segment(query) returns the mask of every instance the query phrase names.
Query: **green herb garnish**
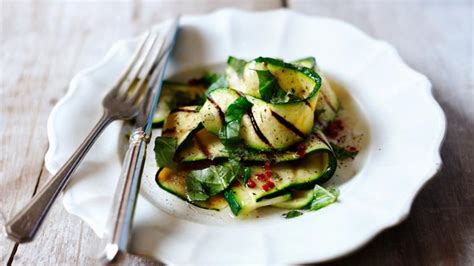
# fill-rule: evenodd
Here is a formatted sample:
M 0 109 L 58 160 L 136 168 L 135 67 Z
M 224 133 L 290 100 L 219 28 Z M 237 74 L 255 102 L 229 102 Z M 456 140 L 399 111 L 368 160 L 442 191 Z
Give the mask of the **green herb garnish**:
M 235 70 L 239 76 L 242 76 L 245 68 L 245 66 L 247 63 L 247 61 L 230 56 L 227 61 L 228 66 Z
M 314 196 L 314 197 L 309 209 L 312 211 L 315 211 L 325 207 L 337 201 L 337 199 L 339 195 L 339 191 L 335 187 L 331 187 L 327 189 L 323 188 L 322 186 L 316 185 L 315 186 L 313 190 Z
M 288 212 L 284 214 L 283 213 L 284 218 L 288 219 L 297 217 L 303 215 L 303 213 L 299 211 L 295 210 L 292 210 Z
M 249 102 L 245 97 L 241 96 L 231 104 L 228 107 L 225 113 L 225 125 L 220 129 L 219 133 L 219 137 L 224 144 L 224 145 L 235 144 L 240 140 L 239 135 L 240 129 L 240 125 L 243 115 L 252 107 L 252 103 Z
M 177 142 L 175 138 L 169 137 L 160 136 L 155 138 L 155 147 L 154 145 L 155 159 L 158 166 L 158 167 L 162 167 L 175 168 L 176 164 L 173 159 L 176 151 L 177 146 Z
M 348 158 L 354 159 L 356 155 L 357 155 L 359 151 L 356 150 L 352 151 L 349 150 L 343 147 L 338 146 L 334 144 L 331 144 L 331 145 L 333 149 L 337 160 L 341 160 L 350 159 Z
M 221 165 L 213 165 L 207 168 L 200 170 L 196 170 L 190 171 L 186 178 L 186 187 L 188 199 L 193 202 L 198 201 L 203 201 L 225 190 L 236 177 L 242 175 L 243 170 L 238 161 L 231 160 Z
M 247 183 L 251 176 L 251 168 L 249 167 L 244 167 L 243 170 L 242 180 L 244 185 L 247 186 Z

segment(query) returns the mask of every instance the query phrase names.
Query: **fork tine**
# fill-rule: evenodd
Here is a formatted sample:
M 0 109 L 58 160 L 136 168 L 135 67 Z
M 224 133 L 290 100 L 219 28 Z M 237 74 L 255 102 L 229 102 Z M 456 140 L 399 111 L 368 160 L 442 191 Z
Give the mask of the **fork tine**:
M 150 35 L 150 31 L 146 31 L 142 39 L 133 53 L 132 57 L 131 57 L 126 66 L 122 72 L 113 86 L 114 89 L 109 93 L 117 93 L 121 83 L 123 82 L 135 63 L 138 59 L 144 46 L 148 39 Z
M 145 47 L 141 52 L 139 57 L 133 65 L 131 69 L 128 73 L 125 79 L 123 80 L 118 89 L 119 93 L 118 97 L 123 100 L 127 98 L 131 88 L 139 88 L 136 86 L 132 86 L 148 59 L 151 52 L 158 37 L 158 35 L 156 32 L 152 32 L 146 42 Z
M 162 50 L 164 45 L 164 40 L 162 36 L 158 35 L 156 41 L 150 51 L 149 59 L 139 73 L 137 77 L 138 81 L 132 94 L 129 98 L 128 101 L 132 103 L 136 102 L 140 98 L 144 98 L 142 96 L 146 94 L 143 91 L 145 87 L 149 87 L 152 83 L 150 83 L 151 79 L 147 79 L 147 77 L 151 77 L 150 72 L 154 73 L 154 70 L 158 64 L 159 55 L 162 54 Z

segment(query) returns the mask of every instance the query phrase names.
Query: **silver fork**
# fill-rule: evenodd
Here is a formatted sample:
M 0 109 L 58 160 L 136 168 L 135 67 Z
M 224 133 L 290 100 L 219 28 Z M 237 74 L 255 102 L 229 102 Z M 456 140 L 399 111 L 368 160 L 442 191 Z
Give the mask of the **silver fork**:
M 103 115 L 80 146 L 61 168 L 18 214 L 11 219 L 5 226 L 5 230 L 9 238 L 19 243 L 31 241 L 34 237 L 54 201 L 67 184 L 72 174 L 82 160 L 105 128 L 114 120 L 129 120 L 135 118 L 139 112 L 141 104 L 147 94 L 146 82 L 154 82 L 149 77 L 157 61 L 163 45 L 162 37 L 158 33 L 147 31 L 143 37 L 126 67 L 103 100 Z

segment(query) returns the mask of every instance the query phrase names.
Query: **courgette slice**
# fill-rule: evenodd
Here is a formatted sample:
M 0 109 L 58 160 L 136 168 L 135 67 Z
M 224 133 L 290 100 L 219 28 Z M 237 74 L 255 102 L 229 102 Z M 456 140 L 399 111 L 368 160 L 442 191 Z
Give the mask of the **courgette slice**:
M 205 92 L 205 87 L 197 85 L 190 85 L 182 83 L 166 81 L 163 84 L 163 85 L 156 110 L 152 120 L 154 128 L 163 124 L 164 121 L 171 111 L 172 110 L 179 106 L 185 106 L 195 104 Z
M 293 64 L 299 65 L 307 68 L 314 69 L 316 68 L 316 61 L 315 57 L 305 57 L 307 58 L 303 58 L 290 62 Z
M 272 206 L 280 208 L 289 209 L 300 209 L 305 207 L 309 205 L 312 201 L 314 197 L 314 193 L 312 188 L 307 190 L 297 190 L 292 192 L 292 199 L 287 201 L 274 204 Z
M 292 196 L 290 192 L 276 197 L 260 201 L 257 201 L 254 194 L 246 189 L 242 185 L 237 185 L 232 187 L 224 193 L 224 197 L 234 215 L 238 216 L 242 216 L 247 214 L 256 209 L 266 206 L 272 205 L 290 200 Z
M 177 148 L 186 141 L 185 140 L 201 127 L 201 123 L 200 116 L 196 109 L 198 106 L 188 106 L 175 109 L 169 114 L 163 126 L 162 135 L 168 137 L 174 137 L 177 142 Z
M 314 152 L 301 160 L 281 163 L 272 166 L 272 172 L 274 176 L 273 182 L 275 187 L 265 192 L 262 188 L 257 187 L 252 189 L 248 188 L 257 194 L 256 197 L 257 201 L 262 199 L 269 198 L 279 195 L 292 189 L 305 189 L 313 187 L 316 183 L 320 184 L 326 181 L 328 177 L 332 176 L 336 166 L 336 161 L 330 153 L 324 152 Z M 252 167 L 252 176 L 256 176 L 257 173 L 262 173 L 263 171 L 261 167 Z
M 235 215 L 239 215 L 241 209 L 253 209 L 256 204 L 261 201 L 269 202 L 266 200 L 285 195 L 295 189 L 307 189 L 311 188 L 316 184 L 321 184 L 328 180 L 334 173 L 336 166 L 336 160 L 331 152 L 314 152 L 301 160 L 281 163 L 273 165 L 271 169 L 272 174 L 271 181 L 274 185 L 273 188 L 265 190 L 263 186 L 267 181 L 260 182 L 255 176 L 264 172 L 261 166 L 255 166 L 251 167 L 251 179 L 257 184 L 253 188 L 240 184 L 232 186 L 224 195 L 224 196 Z
M 311 131 L 314 123 L 314 110 L 317 100 L 317 94 L 310 99 L 304 102 L 298 102 L 283 104 L 272 104 L 250 96 L 246 98 L 253 104 L 250 112 L 243 116 L 240 127 L 240 135 L 246 145 L 252 148 L 263 151 L 276 150 L 283 150 L 298 142 L 302 141 Z
M 292 97 L 287 101 L 302 101 L 310 98 L 317 93 L 321 85 L 321 79 L 314 69 L 315 63 L 309 62 L 313 59 L 307 58 L 298 61 L 298 64 L 286 63 L 279 59 L 260 57 L 248 62 L 242 67 L 244 61 L 237 59 L 228 60 L 228 66 L 226 70 L 226 79 L 229 87 L 246 95 L 252 96 L 261 99 L 263 98 L 260 92 L 260 82 L 258 72 L 262 72 L 269 71 L 276 80 L 279 86 L 287 95 Z M 233 64 L 232 61 L 240 60 L 240 64 Z M 313 66 L 309 68 L 305 66 Z
M 280 87 L 287 93 L 291 93 L 295 97 L 302 101 L 303 100 L 308 99 L 317 94 L 321 85 L 321 79 L 314 69 L 302 66 L 284 62 L 278 59 L 264 57 L 260 57 L 254 60 L 258 63 L 263 63 L 276 79 Z
M 208 133 L 205 129 L 201 129 L 192 137 L 188 143 L 182 146 L 176 156 L 177 162 L 194 162 L 208 159 L 213 160 L 219 158 L 226 158 L 230 156 L 221 141 L 215 135 Z M 268 153 L 269 152 L 253 152 L 243 155 L 243 161 L 250 161 L 261 162 L 270 161 L 277 163 L 301 159 L 301 154 L 305 155 L 319 151 L 324 151 L 331 152 L 331 148 L 329 145 L 327 140 L 322 132 L 318 131 L 308 136 L 305 140 L 296 147 L 288 150 Z
M 332 88 L 327 78 L 320 72 L 322 83 L 319 95 L 319 99 L 318 103 L 316 107 L 316 112 L 317 116 L 316 118 L 319 122 L 325 126 L 330 122 L 336 118 L 338 113 L 340 109 L 340 104 L 338 98 L 336 94 Z
M 320 95 L 316 109 L 316 113 L 317 115 L 316 119 L 324 126 L 329 122 L 335 119 L 340 109 L 340 104 L 336 94 L 332 88 L 326 76 L 317 68 L 316 59 L 313 57 L 308 57 L 293 61 L 292 63 L 298 65 L 313 69 L 318 73 L 321 79 L 321 86 L 319 92 Z
M 314 94 L 311 98 L 304 101 L 281 104 L 272 104 L 251 96 L 246 96 L 246 99 L 253 104 L 252 109 L 243 116 L 240 126 L 240 135 L 246 145 L 252 148 L 263 151 L 276 150 L 282 150 L 294 144 L 303 140 L 312 130 L 314 123 L 314 113 L 318 99 L 318 94 Z M 225 118 L 225 113 L 229 105 L 241 96 L 235 90 L 229 89 L 217 89 L 209 94 L 206 101 L 200 110 L 201 119 L 205 128 L 210 132 L 216 135 L 224 124 Z
M 212 197 L 205 201 L 197 202 L 192 202 L 187 199 L 186 194 L 186 188 L 185 184 L 187 171 L 177 170 L 170 169 L 165 167 L 158 170 L 156 176 L 156 181 L 159 186 L 166 191 L 177 196 L 182 199 L 185 200 L 194 205 L 205 209 L 218 210 L 223 209 L 228 206 L 226 201 L 222 195 L 217 195 Z
M 213 91 L 208 95 L 206 100 L 204 104 L 199 111 L 200 115 L 199 121 L 202 121 L 204 127 L 210 132 L 217 135 L 225 120 L 225 112 L 230 104 L 232 104 L 236 99 L 240 97 L 238 93 L 231 89 L 224 88 L 220 88 Z
M 216 135 L 210 133 L 205 129 L 200 129 L 190 140 L 190 141 L 181 147 L 179 149 L 174 158 L 179 162 L 195 162 L 203 160 L 213 160 L 219 158 L 228 158 L 228 153 L 225 147 Z

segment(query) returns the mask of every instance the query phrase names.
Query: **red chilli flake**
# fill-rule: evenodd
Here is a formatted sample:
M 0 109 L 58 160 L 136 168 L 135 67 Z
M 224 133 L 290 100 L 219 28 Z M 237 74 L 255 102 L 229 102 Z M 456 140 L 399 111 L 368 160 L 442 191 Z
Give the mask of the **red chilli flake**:
M 272 172 L 270 167 L 271 167 L 270 161 L 266 161 L 264 166 L 265 172 L 264 172 L 266 179 L 268 179 L 272 177 Z
M 338 119 L 334 120 L 335 121 L 330 122 L 324 131 L 325 134 L 329 137 L 333 139 L 337 138 L 340 132 L 340 131 L 344 130 L 344 126 L 342 120 Z
M 262 182 L 266 181 L 266 175 L 263 173 L 258 173 L 260 174 L 256 174 L 256 178 L 257 180 Z
M 275 187 L 275 185 L 272 181 L 268 180 L 263 186 L 262 184 L 262 189 L 265 191 L 269 191 L 271 189 Z
M 262 188 L 264 191 L 268 191 L 271 189 L 266 185 L 268 184 L 264 184 L 263 186 L 262 184 Z
M 256 187 L 256 183 L 251 179 L 250 178 L 247 182 L 247 187 L 251 188 L 255 188 Z
M 301 158 L 303 158 L 306 154 L 306 145 L 304 143 L 300 143 L 297 148 L 297 155 Z
M 352 152 L 356 152 L 359 150 L 357 148 L 353 146 L 349 146 L 348 149 L 348 150 Z

